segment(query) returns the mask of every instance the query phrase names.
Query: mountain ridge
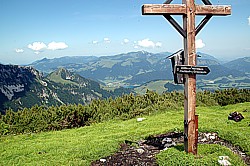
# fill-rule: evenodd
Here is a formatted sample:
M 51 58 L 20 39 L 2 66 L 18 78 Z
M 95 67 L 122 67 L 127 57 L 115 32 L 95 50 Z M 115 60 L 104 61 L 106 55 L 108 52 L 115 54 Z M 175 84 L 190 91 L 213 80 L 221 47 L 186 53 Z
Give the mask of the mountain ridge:
M 229 67 L 242 72 L 247 72 L 250 76 L 250 57 L 242 57 L 244 58 L 239 58 L 229 62 L 225 63 L 224 66 Z
M 116 55 L 108 56 L 102 56 L 95 59 L 84 61 L 86 62 L 70 63 L 65 63 L 58 67 L 63 67 L 84 77 L 90 79 L 101 82 L 107 85 L 113 83 L 117 85 L 129 85 L 142 84 L 149 81 L 153 80 L 164 79 L 173 79 L 172 72 L 171 63 L 166 57 L 172 54 L 170 52 L 160 53 L 152 53 L 144 51 L 140 51 L 136 52 L 132 52 L 124 53 Z M 225 66 L 221 64 L 219 60 L 210 55 L 204 53 L 198 52 L 197 54 L 202 56 L 198 58 L 197 63 L 198 65 L 211 67 L 211 73 L 205 77 L 201 77 L 209 80 L 213 80 L 220 77 L 227 76 L 239 77 L 243 77 L 247 76 L 245 72 L 232 69 L 230 66 Z M 51 70 L 50 68 L 43 68 L 42 71 L 46 71 Z M 34 67 L 39 67 L 34 62 L 33 64 Z
M 51 73 L 47 76 L 44 76 L 38 71 L 32 67 L 26 67 L 15 65 L 0 65 L 0 105 L 0 112 L 4 114 L 6 109 L 10 108 L 14 110 L 22 109 L 26 107 L 28 108 L 34 105 L 42 105 L 49 106 L 53 105 L 70 104 L 86 104 L 90 102 L 94 99 L 101 99 L 118 96 L 124 93 L 130 93 L 131 91 L 123 88 L 115 89 L 114 91 L 110 91 L 103 89 L 99 83 L 95 81 L 81 77 L 80 75 L 73 73 L 63 68 L 61 68 Z

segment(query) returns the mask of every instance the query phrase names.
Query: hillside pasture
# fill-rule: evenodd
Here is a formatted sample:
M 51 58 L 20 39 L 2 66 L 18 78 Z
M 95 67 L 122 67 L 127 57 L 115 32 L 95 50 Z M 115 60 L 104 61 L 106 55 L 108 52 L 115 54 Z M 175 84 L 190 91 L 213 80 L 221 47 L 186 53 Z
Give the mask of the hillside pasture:
M 183 131 L 183 111 L 177 110 L 166 110 L 160 113 L 149 116 L 145 116 L 146 120 L 139 122 L 134 119 L 124 121 L 120 120 L 113 120 L 80 128 L 59 131 L 45 132 L 35 134 L 31 133 L 29 134 L 2 136 L 0 140 L 0 150 L 1 156 L 0 161 L 0 165 L 90 165 L 91 162 L 113 154 L 119 149 L 119 145 L 126 140 L 136 141 L 144 139 L 149 136 L 174 131 Z M 217 132 L 220 138 L 224 139 L 241 148 L 245 152 L 250 156 L 250 142 L 249 138 L 250 128 L 250 102 L 233 105 L 206 107 L 198 107 L 197 112 L 199 116 L 199 132 Z M 219 147 L 212 145 L 199 145 L 198 154 L 202 156 L 209 156 L 208 153 L 213 153 L 212 157 L 204 157 L 200 159 L 195 159 L 192 155 L 188 155 L 175 148 L 171 148 L 157 156 L 158 161 L 160 165 L 177 164 L 180 159 L 187 162 L 195 161 L 194 165 L 202 165 L 202 163 L 208 165 L 216 165 L 219 155 L 227 155 L 231 158 L 230 162 L 234 165 L 244 165 L 244 163 L 236 156 L 231 153 L 227 148 Z M 245 118 L 240 122 L 229 121 L 227 118 L 228 114 L 235 111 L 241 112 Z M 169 153 L 172 154 L 170 162 L 169 158 Z

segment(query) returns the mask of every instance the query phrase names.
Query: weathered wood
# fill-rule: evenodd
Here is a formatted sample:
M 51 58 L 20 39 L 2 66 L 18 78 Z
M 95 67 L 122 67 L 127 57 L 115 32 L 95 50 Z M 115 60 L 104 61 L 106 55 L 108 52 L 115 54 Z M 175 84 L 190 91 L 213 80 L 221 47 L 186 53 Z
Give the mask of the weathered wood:
M 230 15 L 231 13 L 231 6 L 229 5 L 219 5 L 221 6 L 217 5 L 196 5 L 196 15 L 216 15 L 220 16 L 221 14 L 221 16 Z
M 190 75 L 185 75 L 184 90 L 184 119 L 188 124 L 188 125 L 184 127 L 187 129 L 184 129 L 185 133 L 183 134 L 187 135 L 187 140 L 185 144 L 185 150 L 186 152 L 196 154 L 195 139 L 195 120 L 196 98 L 196 75 L 194 74 L 188 74 Z M 183 18 L 184 32 L 186 28 L 187 37 L 184 40 L 184 60 L 185 58 L 184 64 L 187 65 L 195 66 L 196 64 L 196 59 L 195 38 L 195 5 L 194 0 L 183 0 L 183 4 L 184 2 L 188 7 L 186 11 L 186 15 L 183 16 Z M 191 8 L 193 10 L 188 10 Z
M 177 15 L 182 15 L 187 14 L 186 12 L 188 11 L 186 5 L 184 4 L 146 4 L 142 6 L 142 14 L 145 15 L 162 15 L 166 14 Z M 191 8 L 190 6 L 188 9 L 195 12 L 196 15 L 220 15 L 222 16 L 231 14 L 231 6 L 229 5 L 196 5 Z
M 178 15 L 182 15 L 186 13 L 186 5 L 182 4 L 183 5 L 175 4 L 146 4 L 142 6 L 142 14 L 145 15 L 162 15 L 167 14 Z
M 196 149 L 193 150 L 195 150 L 195 154 L 197 154 L 198 148 L 197 150 L 198 144 L 198 115 L 195 115 L 195 145 Z

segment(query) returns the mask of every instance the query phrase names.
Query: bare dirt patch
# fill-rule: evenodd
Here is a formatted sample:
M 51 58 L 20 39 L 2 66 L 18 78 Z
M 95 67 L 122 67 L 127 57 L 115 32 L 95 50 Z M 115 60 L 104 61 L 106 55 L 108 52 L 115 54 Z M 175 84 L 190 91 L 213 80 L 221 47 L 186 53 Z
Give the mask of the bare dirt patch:
M 93 162 L 92 161 L 91 166 L 157 166 L 157 161 L 156 163 L 155 155 L 168 148 L 184 142 L 183 133 L 170 132 L 170 133 L 163 134 L 154 136 L 150 136 L 144 140 L 138 141 L 139 142 L 134 142 L 127 140 L 122 144 L 120 146 L 120 150 L 116 153 L 112 155 Z M 242 151 L 240 147 L 235 146 L 230 143 L 229 142 L 219 138 L 217 133 L 199 133 L 198 142 L 200 144 L 217 144 L 222 145 L 227 147 L 236 154 L 240 156 L 244 160 L 247 165 L 250 165 L 250 157 L 246 153 Z

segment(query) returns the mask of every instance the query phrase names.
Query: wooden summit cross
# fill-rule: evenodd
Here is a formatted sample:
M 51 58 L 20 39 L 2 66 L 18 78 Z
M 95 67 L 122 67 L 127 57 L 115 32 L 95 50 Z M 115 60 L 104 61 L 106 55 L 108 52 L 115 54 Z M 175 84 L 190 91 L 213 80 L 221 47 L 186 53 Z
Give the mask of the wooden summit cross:
M 214 15 L 220 16 L 231 15 L 231 6 L 227 5 L 214 5 L 208 0 L 201 0 L 206 5 L 196 5 L 194 0 L 182 0 L 182 4 L 169 4 L 174 0 L 168 0 L 162 4 L 146 4 L 142 6 L 142 15 L 163 15 L 174 27 L 184 38 L 184 62 L 182 66 L 180 64 L 179 72 L 185 76 L 183 81 L 184 85 L 184 147 L 186 152 L 190 153 L 197 154 L 198 130 L 198 117 L 195 113 L 196 101 L 196 74 L 206 74 L 210 71 L 207 67 L 200 67 L 196 66 L 196 61 L 197 59 L 195 43 L 195 37 L 210 19 Z M 171 15 L 183 15 L 183 28 L 173 19 Z M 195 15 L 204 15 L 205 17 L 197 27 L 195 27 Z M 180 71 L 184 67 L 181 73 Z

